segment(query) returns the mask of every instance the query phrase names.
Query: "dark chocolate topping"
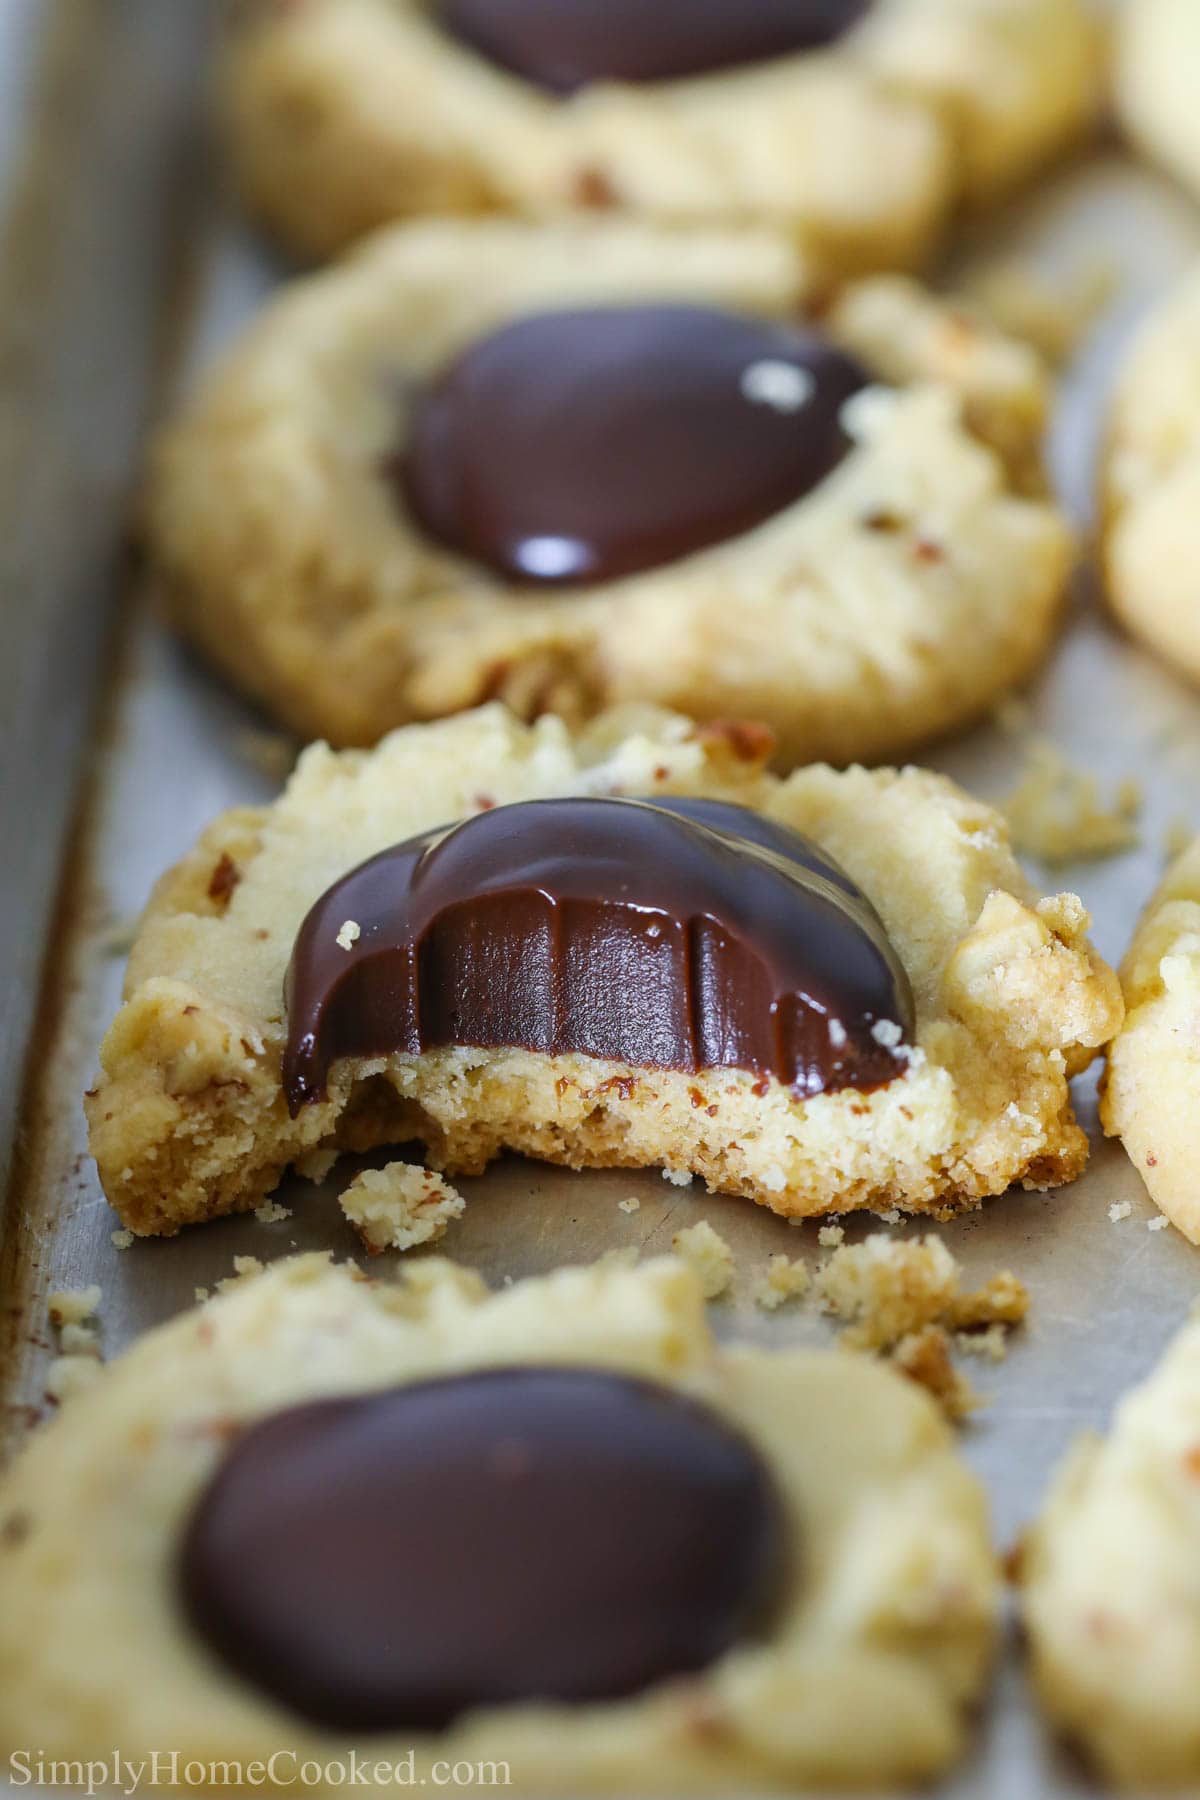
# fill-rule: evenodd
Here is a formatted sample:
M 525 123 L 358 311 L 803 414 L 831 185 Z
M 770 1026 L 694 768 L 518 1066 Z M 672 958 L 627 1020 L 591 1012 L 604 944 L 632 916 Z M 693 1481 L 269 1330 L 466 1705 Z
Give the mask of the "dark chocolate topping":
M 873 1027 L 889 1020 L 909 1038 L 915 1017 L 908 981 L 873 907 L 846 875 L 805 838 L 744 808 L 708 800 L 565 798 L 506 805 L 384 851 L 334 884 L 311 909 L 298 932 L 285 985 L 289 1024 L 282 1076 L 291 1113 L 323 1095 L 333 1063 L 457 1044 L 578 1053 L 638 1066 L 687 1070 L 727 1066 L 776 1076 L 806 1096 L 847 1087 L 873 1089 L 903 1072 L 895 1048 L 877 1040 Z M 337 941 L 348 920 L 360 928 L 349 950 Z
M 184 1605 L 195 1629 L 238 1674 L 316 1724 L 341 1731 L 438 1730 L 471 1708 L 540 1699 L 583 1702 L 618 1698 L 711 1663 L 739 1641 L 765 1629 L 789 1552 L 782 1511 L 766 1469 L 752 1446 L 716 1414 L 673 1391 L 597 1370 L 520 1368 L 490 1370 L 296 1407 L 253 1425 L 231 1451 L 197 1504 L 183 1542 L 180 1572 Z
M 402 492 L 418 523 L 434 538 L 518 581 L 562 584 L 607 581 L 672 561 L 750 530 L 803 497 L 840 463 L 851 444 L 840 423 L 841 405 L 871 379 L 858 364 L 811 333 L 701 306 L 657 305 L 549 312 L 522 318 L 473 343 L 416 402 L 405 453 L 396 464 Z
M 648 82 L 677 79 L 791 55 L 826 45 L 848 31 L 865 13 L 871 0 L 440 0 L 439 15 L 444 28 L 494 63 L 553 92 L 567 94 L 595 81 Z

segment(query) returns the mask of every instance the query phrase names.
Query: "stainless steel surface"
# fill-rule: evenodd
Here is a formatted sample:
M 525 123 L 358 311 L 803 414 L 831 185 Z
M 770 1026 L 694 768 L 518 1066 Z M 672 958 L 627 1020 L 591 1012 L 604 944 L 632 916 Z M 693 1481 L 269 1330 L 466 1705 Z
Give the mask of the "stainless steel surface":
M 93 759 L 94 797 L 51 958 L 50 985 L 4 1264 L 22 1320 L 11 1344 L 9 1401 L 17 1408 L 39 1406 L 48 1352 L 43 1303 L 50 1287 L 100 1281 L 106 1354 L 192 1301 L 193 1291 L 230 1273 L 234 1255 L 269 1257 L 320 1244 L 348 1256 L 358 1249 L 332 1198 L 344 1169 L 323 1190 L 296 1182 L 284 1194 L 294 1216 L 271 1226 L 247 1218 L 198 1229 L 175 1243 L 144 1242 L 119 1252 L 110 1241 L 115 1225 L 87 1161 L 79 1098 L 94 1070 L 97 1041 L 118 1000 L 122 966 L 117 941 L 158 873 L 222 806 L 267 798 L 273 789 L 249 736 L 264 726 L 160 627 L 140 587 L 126 594 L 123 646 Z M 1054 1195 L 1010 1194 L 942 1232 L 972 1279 L 1010 1265 L 1032 1289 L 1033 1317 L 1003 1366 L 971 1368 L 992 1404 L 963 1437 L 964 1451 L 989 1486 L 999 1542 L 1006 1545 L 1037 1506 L 1050 1470 L 1079 1426 L 1104 1424 L 1118 1395 L 1147 1370 L 1200 1287 L 1200 1256 L 1173 1233 L 1147 1231 L 1153 1211 L 1121 1150 L 1095 1137 L 1093 1164 L 1083 1181 Z M 1131 774 L 1145 785 L 1142 845 L 1125 857 L 1054 872 L 1046 884 L 1077 887 L 1094 910 L 1098 944 L 1115 958 L 1162 867 L 1165 828 L 1180 816 L 1200 827 L 1200 701 L 1162 669 L 1118 639 L 1084 583 L 1057 652 L 1030 696 L 1035 725 L 1110 788 Z M 441 1245 L 497 1282 L 625 1244 L 661 1250 L 681 1224 L 707 1216 L 736 1249 L 738 1294 L 713 1314 L 720 1330 L 766 1342 L 827 1341 L 828 1325 L 810 1308 L 764 1315 L 749 1302 L 750 1281 L 771 1251 L 817 1253 L 815 1226 L 797 1229 L 744 1203 L 668 1186 L 657 1173 L 566 1175 L 514 1160 L 463 1186 L 469 1207 Z M 1054 437 L 1055 468 L 1074 512 L 1086 515 L 1097 420 L 1115 354 L 1142 305 L 1200 248 L 1200 223 L 1187 205 L 1146 176 L 1111 158 L 1069 174 L 998 228 L 1007 243 L 1027 243 L 1049 265 L 1100 252 L 1123 265 L 1120 292 L 1068 378 Z M 1089 1784 L 1044 1741 L 1024 1691 L 1016 1648 L 1009 1644 L 973 1758 L 944 1791 L 960 1800 L 1086 1795 Z M 204 275 L 181 363 L 188 372 L 211 356 L 273 280 L 268 260 L 216 197 L 205 236 Z M 1020 739 L 996 725 L 945 746 L 928 759 L 982 794 L 999 797 L 1016 783 L 1024 754 Z M 152 269 L 140 259 L 129 270 L 147 326 Z M 1081 1082 L 1078 1100 L 1094 1129 L 1093 1081 Z M 1133 1216 L 1114 1226 L 1107 1209 L 1129 1200 Z M 615 1204 L 631 1193 L 642 1201 L 631 1217 Z M 48 322 L 50 357 L 62 317 Z

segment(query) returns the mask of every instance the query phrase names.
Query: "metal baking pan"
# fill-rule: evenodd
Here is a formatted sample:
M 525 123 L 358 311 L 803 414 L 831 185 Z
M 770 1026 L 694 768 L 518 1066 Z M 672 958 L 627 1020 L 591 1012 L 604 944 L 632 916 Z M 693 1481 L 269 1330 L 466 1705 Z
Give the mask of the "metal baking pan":
M 98 1040 L 119 999 L 123 943 L 154 878 L 223 806 L 268 799 L 279 783 L 264 725 L 160 626 L 144 583 L 121 549 L 147 421 L 238 326 L 280 274 L 226 200 L 216 160 L 198 136 L 207 9 L 152 0 L 0 0 L 0 78 L 5 215 L 0 272 L 0 565 L 0 832 L 5 870 L 0 896 L 0 1155 L 9 1166 L 0 1252 L 0 1415 L 9 1449 L 43 1407 L 48 1291 L 99 1281 L 105 1351 L 109 1356 L 231 1271 L 235 1254 L 270 1258 L 298 1247 L 359 1248 L 328 1191 L 298 1182 L 283 1195 L 294 1216 L 271 1226 L 246 1217 L 121 1251 L 86 1152 L 80 1097 L 94 1073 Z M 962 1439 L 991 1496 L 998 1542 L 1005 1546 L 1038 1506 L 1049 1472 L 1078 1428 L 1105 1423 L 1118 1396 L 1148 1370 L 1200 1287 L 1200 1255 L 1172 1232 L 1147 1232 L 1152 1210 L 1122 1150 L 1095 1135 L 1094 1081 L 1079 1083 L 1078 1104 L 1095 1142 L 1088 1175 L 1056 1195 L 1011 1194 L 942 1230 L 972 1279 L 1011 1265 L 1033 1292 L 1032 1318 L 1003 1365 L 972 1371 L 992 1402 Z M 1141 846 L 1124 856 L 1038 876 L 1085 895 L 1102 951 L 1117 958 L 1162 867 L 1167 826 L 1181 818 L 1200 828 L 1200 701 L 1118 636 L 1083 581 L 1053 660 L 1029 696 L 1034 725 L 1111 791 L 1130 775 L 1144 786 Z M 796 1229 L 750 1205 L 668 1185 L 654 1172 L 568 1175 L 514 1159 L 463 1185 L 469 1207 L 440 1246 L 498 1282 L 624 1245 L 661 1250 L 683 1223 L 707 1216 L 737 1251 L 740 1291 L 715 1313 L 720 1330 L 766 1342 L 825 1341 L 829 1328 L 813 1309 L 756 1310 L 748 1290 L 770 1251 L 815 1253 L 815 1226 Z M 1200 220 L 1178 196 L 1111 153 L 1070 169 L 988 231 L 996 241 L 1068 270 L 1099 249 L 1122 264 L 1116 298 L 1069 372 L 1052 442 L 1055 473 L 1072 511 L 1086 524 L 1098 419 L 1116 354 L 1139 310 L 1200 248 Z M 1018 1648 L 1009 1644 L 969 1762 L 942 1791 L 958 1800 L 1087 1795 L 1088 1781 L 1045 1740 L 1024 1690 Z M 1002 797 L 1022 774 L 1021 739 L 999 723 L 941 747 L 927 759 L 985 797 Z M 1108 1208 L 1127 1200 L 1133 1215 L 1113 1225 Z M 615 1202 L 634 1193 L 642 1206 L 629 1216 Z

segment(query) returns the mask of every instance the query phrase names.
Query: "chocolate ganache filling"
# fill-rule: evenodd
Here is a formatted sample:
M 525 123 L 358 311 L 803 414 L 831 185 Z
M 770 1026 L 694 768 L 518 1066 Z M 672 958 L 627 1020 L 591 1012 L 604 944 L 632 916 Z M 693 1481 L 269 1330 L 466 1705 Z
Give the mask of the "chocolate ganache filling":
M 518 582 L 560 584 L 600 583 L 671 562 L 750 530 L 804 497 L 839 464 L 851 446 L 841 421 L 842 404 L 871 380 L 860 365 L 811 332 L 695 305 L 635 305 L 540 313 L 524 317 L 471 344 L 417 399 L 409 424 L 406 450 L 389 466 L 417 523 L 434 539 Z
M 710 1664 L 737 1643 L 764 1632 L 791 1557 L 790 1534 L 770 1475 L 752 1445 L 714 1412 L 671 1390 L 602 1371 L 533 1367 L 493 1369 L 299 1406 L 253 1424 L 220 1465 L 192 1515 L 181 1546 L 178 1580 L 192 1627 L 237 1674 L 312 1722 L 339 1731 L 439 1730 L 472 1708 L 533 1701 L 584 1702 L 617 1699 Z
M 289 1023 L 282 1078 L 291 1113 L 324 1096 L 331 1067 L 342 1058 L 362 1059 L 456 1045 L 579 1054 L 638 1066 L 689 1071 L 725 1066 L 776 1077 L 804 1096 L 845 1088 L 873 1089 L 903 1073 L 902 1039 L 911 1039 L 915 1012 L 907 978 L 874 907 L 843 871 L 801 835 L 746 808 L 713 800 L 571 798 L 505 805 L 385 850 L 332 885 L 309 912 L 297 936 L 284 988 Z
M 847 33 L 865 14 L 872 0 L 440 0 L 436 15 L 447 31 L 495 64 L 554 93 L 568 94 L 597 81 L 643 83 L 684 78 L 788 56 L 821 47 Z

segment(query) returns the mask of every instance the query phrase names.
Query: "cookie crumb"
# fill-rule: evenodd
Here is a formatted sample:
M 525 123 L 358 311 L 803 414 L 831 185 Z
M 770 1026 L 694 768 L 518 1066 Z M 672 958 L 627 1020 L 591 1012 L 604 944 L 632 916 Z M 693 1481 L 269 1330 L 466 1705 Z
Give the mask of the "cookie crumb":
M 936 1324 L 930 1324 L 902 1337 L 892 1350 L 888 1361 L 908 1378 L 927 1390 L 950 1420 L 960 1421 L 981 1408 L 986 1403 L 951 1361 L 949 1340 L 943 1328 Z
M 1147 1227 L 1148 1231 L 1157 1233 L 1166 1229 L 1169 1224 L 1169 1220 L 1164 1216 L 1160 1216 L 1147 1221 Z
M 64 1355 L 53 1360 L 47 1369 L 45 1391 L 48 1398 L 60 1404 L 91 1387 L 100 1376 L 102 1365 L 91 1356 L 73 1355 Z
M 989 1359 L 998 1363 L 1005 1359 L 1008 1349 L 1008 1334 L 1003 1323 L 994 1322 L 982 1330 L 960 1330 L 955 1335 L 955 1344 L 960 1353 Z
M 632 1214 L 640 1210 L 640 1201 L 637 1197 L 631 1196 L 618 1202 L 618 1209 L 627 1214 Z
M 222 1293 L 264 1272 L 265 1265 L 256 1257 L 235 1255 L 233 1259 L 234 1274 L 217 1282 L 217 1290 Z
M 293 1168 L 302 1178 L 315 1184 L 320 1184 L 325 1180 L 338 1159 L 339 1152 L 334 1149 L 319 1148 L 306 1153 L 294 1162 Z
M 877 1232 L 858 1245 L 840 1247 L 817 1269 L 816 1288 L 824 1310 L 847 1323 L 844 1339 L 850 1347 L 874 1350 L 890 1348 L 905 1336 L 941 1319 L 958 1293 L 960 1267 L 936 1235 L 908 1243 Z
M 350 1182 L 339 1197 L 343 1212 L 359 1234 L 368 1253 L 375 1254 L 389 1248 L 404 1250 L 442 1238 L 450 1222 L 465 1211 L 465 1199 L 438 1174 L 422 1166 L 396 1161 L 381 1169 L 365 1169 Z
M 254 1216 L 259 1223 L 268 1224 L 282 1221 L 288 1219 L 293 1215 L 291 1209 L 272 1200 L 268 1199 L 255 1209 Z
M 64 1357 L 81 1356 L 89 1357 L 99 1360 L 101 1356 L 100 1340 L 96 1331 L 90 1325 L 66 1324 L 60 1330 L 60 1345 Z
M 994 1276 L 981 1288 L 956 1297 L 948 1308 L 946 1322 L 959 1333 L 989 1329 L 993 1326 L 1010 1327 L 1023 1323 L 1028 1313 L 1030 1301 L 1028 1289 L 1007 1269 Z
M 772 1311 L 789 1301 L 804 1296 L 810 1285 L 810 1272 L 802 1259 L 789 1259 L 785 1254 L 773 1254 L 769 1259 L 766 1271 L 754 1289 L 754 1303 L 763 1310 Z
M 1115 1202 L 1108 1208 L 1108 1215 L 1111 1222 L 1115 1224 L 1119 1223 L 1130 1217 L 1133 1211 L 1132 1202 Z
M 906 1374 L 924 1368 L 950 1416 L 959 1418 L 979 1404 L 967 1383 L 940 1368 L 948 1361 L 951 1344 L 961 1352 L 1001 1360 L 1007 1352 L 1009 1332 L 1025 1320 L 1030 1304 L 1028 1290 L 1011 1271 L 1000 1271 L 977 1290 L 961 1293 L 961 1265 L 936 1235 L 909 1242 L 877 1232 L 859 1244 L 838 1249 L 816 1270 L 815 1287 L 824 1310 L 845 1322 L 841 1342 L 848 1349 L 895 1354 L 905 1344 Z
M 824 1248 L 834 1248 L 843 1244 L 845 1236 L 844 1228 L 839 1225 L 828 1225 L 820 1228 L 818 1232 L 818 1244 Z
M 901 1222 L 902 1214 L 898 1208 L 892 1208 L 882 1212 L 878 1216 L 882 1222 L 890 1224 L 897 1224 Z
M 672 1250 L 695 1271 L 700 1280 L 705 1299 L 713 1299 L 727 1292 L 731 1284 L 734 1272 L 734 1258 L 731 1248 L 706 1219 L 680 1231 L 672 1238 Z
M 50 1294 L 47 1304 L 50 1320 L 57 1327 L 83 1324 L 94 1317 L 98 1311 L 102 1300 L 102 1290 L 99 1285 L 93 1284 L 78 1290 L 59 1290 Z
M 692 1186 L 694 1177 L 691 1171 L 676 1169 L 670 1169 L 664 1167 L 661 1172 L 663 1179 L 678 1187 L 684 1188 Z
M 1001 808 L 1009 822 L 1015 848 L 1049 866 L 1080 860 L 1096 860 L 1121 854 L 1137 846 L 1140 837 L 1136 826 L 1142 803 L 1141 787 L 1131 779 L 1120 782 L 1111 806 L 1101 801 L 1097 777 L 1092 772 L 1074 767 L 1051 741 L 1035 736 L 1028 741 L 1026 773 Z
M 345 951 L 350 951 L 361 935 L 361 928 L 357 921 L 346 919 L 340 928 L 336 937 L 336 944 Z
M 113 1231 L 110 1235 L 110 1241 L 115 1248 L 120 1251 L 127 1250 L 132 1244 L 134 1240 L 134 1233 L 129 1228 L 121 1228 Z

